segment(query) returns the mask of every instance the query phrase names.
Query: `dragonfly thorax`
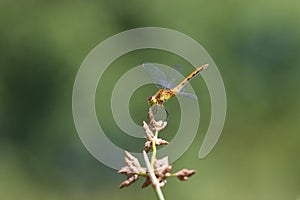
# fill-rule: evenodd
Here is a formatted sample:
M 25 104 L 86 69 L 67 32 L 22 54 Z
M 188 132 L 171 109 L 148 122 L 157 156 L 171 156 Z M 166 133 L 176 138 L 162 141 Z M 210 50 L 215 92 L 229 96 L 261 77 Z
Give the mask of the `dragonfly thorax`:
M 161 105 L 172 97 L 175 96 L 175 93 L 170 90 L 160 89 L 154 96 L 150 96 L 147 100 L 148 102 L 151 106 L 156 105 Z

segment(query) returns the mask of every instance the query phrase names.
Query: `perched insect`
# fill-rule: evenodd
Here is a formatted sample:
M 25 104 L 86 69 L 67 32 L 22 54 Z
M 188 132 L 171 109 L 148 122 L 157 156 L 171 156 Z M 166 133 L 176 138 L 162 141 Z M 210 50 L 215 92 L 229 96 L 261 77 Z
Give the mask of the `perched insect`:
M 172 97 L 178 95 L 186 96 L 197 100 L 197 96 L 188 93 L 182 92 L 182 90 L 187 83 L 193 78 L 199 74 L 200 72 L 208 67 L 208 63 L 201 66 L 195 70 L 189 75 L 180 83 L 176 86 L 172 87 L 170 86 L 173 85 L 166 81 L 166 77 L 164 73 L 156 66 L 150 63 L 146 63 L 142 65 L 144 68 L 151 77 L 156 83 L 158 82 L 159 84 L 156 84 L 159 89 L 153 96 L 148 97 L 147 101 L 151 107 L 156 105 L 161 106 L 165 109 L 168 117 L 168 112 L 164 106 L 163 104 Z

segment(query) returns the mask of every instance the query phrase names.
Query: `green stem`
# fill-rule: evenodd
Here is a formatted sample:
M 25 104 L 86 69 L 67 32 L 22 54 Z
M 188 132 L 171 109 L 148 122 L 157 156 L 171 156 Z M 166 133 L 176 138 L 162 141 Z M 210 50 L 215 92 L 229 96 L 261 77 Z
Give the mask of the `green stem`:
M 155 139 L 152 139 L 152 150 L 151 165 L 152 169 L 154 169 L 154 164 L 156 157 L 157 150 L 156 149 L 156 144 Z M 154 138 L 157 138 L 158 136 L 158 132 L 156 129 L 155 136 Z
M 148 170 L 149 176 L 151 180 L 152 184 L 153 185 L 157 196 L 159 200 L 165 200 L 163 194 L 158 180 L 155 175 L 154 170 L 150 165 L 149 159 L 145 151 L 143 151 L 143 155 L 147 170 Z

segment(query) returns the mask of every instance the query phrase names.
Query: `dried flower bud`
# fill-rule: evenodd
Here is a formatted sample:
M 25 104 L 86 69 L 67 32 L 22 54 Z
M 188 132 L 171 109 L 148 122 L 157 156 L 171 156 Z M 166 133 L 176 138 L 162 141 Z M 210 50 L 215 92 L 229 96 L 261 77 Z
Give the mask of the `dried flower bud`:
M 146 131 L 146 136 L 147 140 L 152 140 L 152 139 L 154 136 L 153 132 L 151 131 L 149 127 L 145 121 L 143 121 L 143 126 L 145 133 Z
M 149 122 L 152 128 L 152 130 L 159 131 L 163 130 L 167 125 L 167 122 L 165 121 L 160 120 L 158 121 L 155 120 L 154 117 L 153 113 L 151 108 L 149 108 L 148 115 Z
M 160 138 L 156 138 L 155 141 L 157 146 L 161 145 L 165 145 L 169 144 L 169 142 Z
M 146 188 L 147 187 L 151 184 L 151 180 L 149 176 L 148 176 L 142 186 L 142 188 Z
M 132 176 L 130 176 L 124 181 L 120 184 L 120 188 L 126 187 L 130 185 L 135 182 L 135 181 L 139 179 L 139 178 L 138 174 L 132 174 Z
M 167 156 L 161 159 L 156 160 L 155 159 L 154 166 L 155 173 L 158 178 L 162 180 L 165 178 L 166 173 L 170 172 L 172 168 L 171 164 L 170 166 L 168 162 L 168 158 Z
M 156 145 L 157 146 L 161 145 L 165 145 L 169 144 L 169 142 L 160 138 L 154 137 L 153 135 L 153 137 L 149 135 L 149 137 L 147 137 L 147 140 L 144 145 L 144 150 L 147 152 L 149 152 L 150 149 L 152 149 L 152 142 L 154 141 Z
M 188 178 L 189 177 L 195 174 L 197 172 L 194 170 L 183 169 L 181 170 L 180 171 L 176 173 L 177 178 L 181 181 L 186 181 Z
M 164 129 L 167 125 L 167 122 L 165 121 L 160 120 L 158 121 L 152 121 L 151 125 L 155 131 L 160 131 Z
M 162 180 L 159 184 L 160 187 L 163 187 L 167 182 L 167 180 L 163 179 L 165 180 Z
M 144 150 L 147 154 L 150 150 L 151 148 L 152 150 L 152 141 L 146 141 L 144 145 Z
M 134 182 L 139 179 L 139 174 L 144 173 L 146 173 L 146 169 L 141 167 L 139 162 L 137 158 L 130 154 L 129 152 L 125 151 L 125 162 L 126 166 L 125 166 L 117 172 L 120 173 L 124 174 L 128 177 L 127 178 L 124 182 L 121 183 L 120 188 L 122 188 L 126 186 L 128 186 Z

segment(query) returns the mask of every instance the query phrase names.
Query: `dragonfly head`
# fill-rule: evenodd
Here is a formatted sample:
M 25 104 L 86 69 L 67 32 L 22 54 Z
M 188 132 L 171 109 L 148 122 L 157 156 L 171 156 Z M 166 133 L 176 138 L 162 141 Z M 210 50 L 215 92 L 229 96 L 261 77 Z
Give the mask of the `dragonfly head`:
M 150 105 L 151 106 L 156 105 L 158 103 L 156 98 L 154 97 L 156 96 L 152 96 L 148 97 L 147 101 Z

